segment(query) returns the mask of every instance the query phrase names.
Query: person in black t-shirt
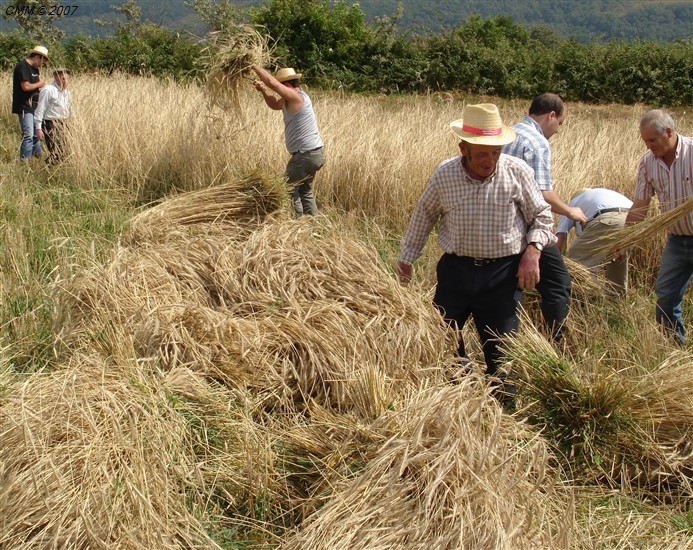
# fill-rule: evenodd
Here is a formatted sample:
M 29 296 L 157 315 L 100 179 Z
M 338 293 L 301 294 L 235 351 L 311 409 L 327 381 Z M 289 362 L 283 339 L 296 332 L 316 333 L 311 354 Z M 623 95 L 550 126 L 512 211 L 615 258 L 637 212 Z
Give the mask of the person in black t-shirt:
M 28 160 L 33 157 L 41 157 L 41 143 L 35 134 L 34 125 L 34 111 L 37 105 L 39 92 L 45 83 L 40 77 L 40 68 L 49 60 L 47 48 L 41 46 L 35 46 L 30 52 L 28 57 L 16 64 L 13 74 L 13 90 L 12 113 L 18 115 L 22 134 L 22 141 L 20 147 L 20 160 Z

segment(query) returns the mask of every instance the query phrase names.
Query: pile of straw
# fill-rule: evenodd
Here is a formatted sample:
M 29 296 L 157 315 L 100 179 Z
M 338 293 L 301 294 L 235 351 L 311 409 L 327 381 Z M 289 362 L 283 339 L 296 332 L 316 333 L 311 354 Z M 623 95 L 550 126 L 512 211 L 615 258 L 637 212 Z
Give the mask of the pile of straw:
M 211 188 L 171 200 L 138 217 L 108 262 L 54 285 L 55 329 L 61 367 L 40 390 L 28 390 L 5 410 L 2 427 L 29 413 L 16 407 L 33 406 L 36 436 L 20 442 L 20 422 L 11 432 L 18 457 L 32 456 L 38 440 L 45 440 L 33 461 L 27 462 L 21 482 L 35 492 L 26 479 L 38 479 L 46 489 L 21 509 L 18 522 L 7 526 L 7 540 L 22 542 L 34 532 L 66 544 L 166 547 L 177 541 L 188 547 L 212 547 L 216 530 L 276 543 L 280 532 L 300 532 L 286 541 L 287 547 L 415 547 L 419 540 L 438 547 L 488 547 L 565 546 L 572 518 L 557 519 L 569 509 L 571 498 L 555 488 L 550 456 L 540 438 L 504 414 L 481 379 L 473 375 L 456 386 L 441 386 L 443 368 L 451 363 L 456 340 L 428 301 L 400 286 L 373 249 L 322 217 L 296 220 L 238 207 Z M 69 497 L 36 517 L 34 499 L 58 499 L 61 494 Z M 97 511 L 88 517 L 77 507 L 86 502 Z M 63 450 L 49 436 L 58 433 L 67 446 Z M 65 422 L 77 422 L 75 436 L 63 427 Z
M 689 375 L 693 357 L 686 350 L 673 351 L 665 361 L 648 370 L 643 367 L 638 350 L 611 351 L 609 358 L 602 351 L 595 359 L 589 356 L 569 358 L 559 355 L 551 344 L 528 323 L 523 323 L 523 329 L 506 342 L 508 357 L 514 377 L 518 380 L 520 398 L 530 419 L 544 428 L 546 435 L 568 460 L 576 475 L 626 489 L 632 486 L 669 498 L 678 495 L 688 498 L 692 495 L 693 447 L 690 436 L 693 430 L 693 378 Z M 587 340 L 603 327 L 595 326 L 594 317 Z M 636 328 L 644 333 L 643 325 Z
M 260 173 L 254 173 L 245 177 L 207 188 L 180 194 L 144 211 L 133 219 L 129 230 L 122 239 L 123 244 L 134 246 L 139 242 L 148 243 L 159 242 L 177 238 L 175 226 L 198 227 L 202 233 L 208 234 L 212 231 L 229 234 L 246 233 L 246 226 L 252 229 L 262 222 L 271 214 L 278 211 L 287 200 L 283 182 L 275 178 L 269 178 Z
M 380 374 L 380 384 L 389 387 L 418 382 L 423 376 L 435 375 L 435 367 L 449 360 L 454 340 L 434 309 L 400 287 L 380 263 L 374 250 L 332 229 L 326 219 L 269 222 L 243 238 L 215 233 L 206 235 L 182 226 L 169 234 L 169 241 L 147 244 L 138 239 L 136 248 L 119 247 L 112 261 L 59 286 L 56 332 L 66 347 L 74 348 L 88 333 L 102 311 L 115 323 L 130 327 L 139 357 L 158 360 L 166 369 L 188 364 L 231 387 L 249 389 L 264 394 L 271 403 L 287 408 L 310 399 L 338 408 L 367 407 L 362 413 L 371 417 L 387 406 L 388 399 L 374 400 L 361 396 L 360 371 L 375 368 Z
M 569 502 L 556 486 L 556 473 L 550 466 L 550 455 L 538 436 L 522 428 L 503 413 L 480 381 L 470 377 L 457 386 L 432 388 L 413 397 L 401 412 L 384 415 L 370 428 L 386 441 L 357 477 L 337 487 L 331 499 L 281 547 L 289 549 L 321 549 L 344 548 L 356 549 L 427 548 L 566 548 L 572 518 L 564 503 Z
M 133 363 L 116 365 L 105 362 L 100 357 L 76 354 L 65 368 L 53 373 L 36 374 L 9 387 L 0 404 L 0 425 L 2 432 L 0 451 L 0 544 L 4 548 L 86 548 L 125 547 L 132 548 L 217 547 L 187 501 L 197 492 L 192 487 L 198 486 L 195 459 L 184 418 L 173 411 L 164 398 L 159 379 L 141 370 Z
M 254 27 L 246 25 L 240 25 L 232 29 L 213 32 L 209 34 L 207 46 L 202 50 L 200 58 L 206 77 L 206 88 L 210 105 L 215 106 L 241 114 L 239 97 L 241 83 L 244 78 L 255 79 L 257 75 L 250 69 L 253 64 L 263 66 L 271 64 L 271 51 L 268 44 L 269 36 L 260 34 Z

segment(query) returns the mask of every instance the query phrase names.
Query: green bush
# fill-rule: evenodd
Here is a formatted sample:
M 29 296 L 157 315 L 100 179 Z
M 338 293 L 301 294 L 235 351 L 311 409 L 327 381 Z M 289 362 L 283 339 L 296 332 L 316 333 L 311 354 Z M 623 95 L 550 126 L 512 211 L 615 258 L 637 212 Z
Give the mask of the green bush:
M 428 35 L 399 34 L 397 27 L 403 10 L 369 24 L 358 4 L 349 5 L 345 0 L 270 0 L 248 12 L 249 20 L 269 35 L 278 64 L 298 68 L 315 85 L 351 91 L 385 93 L 444 91 L 459 91 L 510 98 L 530 98 L 545 91 L 553 91 L 572 101 L 677 106 L 693 104 L 693 43 L 614 42 L 607 44 L 583 44 L 573 40 L 564 40 L 547 28 L 524 28 L 505 16 L 486 19 L 476 16 L 451 29 Z M 101 38 L 77 36 L 50 47 L 56 60 L 78 70 L 120 71 L 135 74 L 177 78 L 200 77 L 195 68 L 202 46 L 190 38 L 165 28 L 141 21 L 139 8 L 133 0 L 129 0 L 116 9 L 126 20 L 115 22 L 112 36 Z M 236 17 L 239 23 L 246 15 L 226 3 L 197 0 L 193 3 L 199 17 L 213 28 L 231 29 L 229 19 Z M 0 64 L 8 70 L 33 45 L 30 38 L 14 32 L 0 35 Z

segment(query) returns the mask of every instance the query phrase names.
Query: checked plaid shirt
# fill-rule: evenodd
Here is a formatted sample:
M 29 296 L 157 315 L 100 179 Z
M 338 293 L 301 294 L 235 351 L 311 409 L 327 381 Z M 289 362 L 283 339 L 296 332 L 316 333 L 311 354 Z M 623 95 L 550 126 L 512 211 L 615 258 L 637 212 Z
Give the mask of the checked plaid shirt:
M 549 205 L 544 201 L 533 177 L 532 172 L 525 162 L 517 158 L 501 154 L 494 174 L 482 182 L 472 179 L 464 168 L 461 155 L 442 162 L 433 173 L 411 216 L 405 236 L 402 242 L 401 261 L 411 264 L 419 257 L 436 222 L 440 220 L 438 240 L 441 248 L 447 253 L 478 258 L 498 258 L 518 254 L 524 251 L 528 242 L 537 242 L 547 246 L 555 244 L 556 239 L 552 232 L 553 221 Z
M 535 179 L 541 191 L 549 191 L 553 190 L 551 172 L 551 152 L 549 143 L 538 123 L 528 115 L 523 120 L 512 126 L 516 133 L 516 139 L 510 144 L 503 146 L 502 152 L 524 160 L 533 170 Z

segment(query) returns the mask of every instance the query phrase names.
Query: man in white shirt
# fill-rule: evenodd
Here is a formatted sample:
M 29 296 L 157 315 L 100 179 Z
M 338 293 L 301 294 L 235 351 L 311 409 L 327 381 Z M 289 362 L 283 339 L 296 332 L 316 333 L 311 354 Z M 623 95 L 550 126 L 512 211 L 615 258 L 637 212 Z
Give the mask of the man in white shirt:
M 68 89 L 68 70 L 64 68 L 58 68 L 53 71 L 54 75 L 54 82 L 44 87 L 40 92 L 38 104 L 34 114 L 34 121 L 36 129 L 36 135 L 40 141 L 45 141 L 49 154 L 47 162 L 53 165 L 61 163 L 67 157 L 66 140 L 66 124 L 70 114 L 70 95 Z
M 596 251 L 604 245 L 609 236 L 623 228 L 629 211 L 632 206 L 632 201 L 623 195 L 613 190 L 602 188 L 589 189 L 585 188 L 574 193 L 568 205 L 572 208 L 580 208 L 588 220 L 583 224 L 564 216 L 560 217 L 555 231 L 559 249 L 563 250 L 569 231 L 574 228 L 576 233 L 576 238 L 571 245 L 567 255 L 571 259 L 591 269 L 605 268 L 606 278 L 613 284 L 616 291 L 622 294 L 627 290 L 628 270 L 628 259 L 627 254 L 608 262 L 605 252 Z

